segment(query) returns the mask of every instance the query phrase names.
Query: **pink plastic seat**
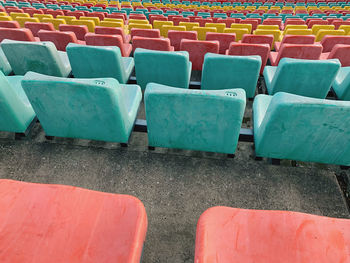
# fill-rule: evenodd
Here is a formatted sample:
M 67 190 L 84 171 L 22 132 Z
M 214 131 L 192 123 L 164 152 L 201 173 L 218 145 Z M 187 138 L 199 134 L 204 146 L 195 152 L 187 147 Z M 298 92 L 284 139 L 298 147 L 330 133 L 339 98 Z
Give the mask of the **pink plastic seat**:
M 190 22 L 195 22 L 195 19 L 199 18 L 199 19 L 203 17 L 201 17 L 196 15 L 194 16 L 188 16 L 188 17 L 190 20 Z
M 232 33 L 223 33 L 207 32 L 206 35 L 206 40 L 211 41 L 215 40 L 219 41 L 219 53 L 221 54 L 225 54 L 226 50 L 229 48 L 230 44 L 230 43 L 235 42 L 236 38 L 236 34 Z
M 342 65 L 342 67 L 349 67 L 350 65 L 350 45 L 340 44 L 336 44 L 333 48 L 331 52 L 323 53 L 321 54 L 320 59 L 339 59 Z
M 34 14 L 44 14 L 44 13 L 43 11 L 39 9 L 40 10 L 36 9 L 28 9 L 23 11 L 25 12 L 23 13 L 28 13 L 32 18 Z
M 285 23 L 284 24 L 284 28 L 288 25 L 305 25 L 306 23 L 303 19 L 299 18 L 301 19 L 291 19 L 287 18 Z
M 260 24 L 258 19 L 244 19 L 246 20 L 242 20 L 241 19 L 240 24 L 251 24 L 252 26 L 252 31 L 256 30 L 258 25 Z
M 174 17 L 176 18 L 172 18 L 174 19 L 172 20 L 174 24 L 174 26 L 178 26 L 180 22 L 190 22 L 190 19 L 189 18 L 179 17 Z
M 62 15 L 63 17 L 64 13 L 62 10 L 48 10 L 44 13 L 47 14 L 51 14 L 55 19 L 58 15 Z
M 89 32 L 87 26 L 83 25 L 74 25 L 60 24 L 59 27 L 59 31 L 65 32 L 70 31 L 70 32 L 74 32 L 78 40 L 85 41 L 85 34 Z
M 270 47 L 270 49 L 273 43 L 274 37 L 271 35 L 259 35 L 249 34 L 245 34 L 242 39 L 241 42 L 242 43 L 259 44 L 269 44 Z
M 75 19 L 79 19 L 80 17 L 85 15 L 83 11 L 70 11 L 65 14 L 68 16 L 73 16 L 77 18 Z
M 172 46 L 174 47 L 175 51 L 179 51 L 181 42 L 182 39 L 197 40 L 197 31 L 183 31 L 169 30 L 168 33 L 168 37 L 170 40 Z
M 261 67 L 260 74 L 263 74 L 264 67 L 266 66 L 267 60 L 270 52 L 270 48 L 269 44 L 262 44 L 242 43 L 231 43 L 228 50 L 226 51 L 226 55 L 247 56 L 255 55 L 259 55 L 261 58 L 262 62 Z
M 281 42 L 275 42 L 275 50 L 278 52 L 282 44 L 314 44 L 315 40 L 315 35 L 285 35 Z
M 155 20 L 160 21 L 168 21 L 168 18 L 162 15 L 157 15 L 151 16 L 150 14 L 149 23 L 153 25 L 153 23 Z
M 152 38 L 161 38 L 159 29 L 146 29 L 136 28 L 132 28 L 130 32 L 132 38 L 136 36 Z
M 105 16 L 106 15 L 102 12 L 90 12 L 84 15 L 87 17 L 98 17 L 101 21 L 104 20 Z
M 174 51 L 174 47 L 172 46 L 171 45 L 170 40 L 167 38 L 149 38 L 145 37 L 135 36 L 132 40 L 133 51 L 135 51 L 137 47 L 138 48 L 142 48 L 151 50 L 166 51 Z
M 338 28 L 342 25 L 350 25 L 350 21 L 334 21 L 331 23 L 335 26 L 335 30 L 340 29 Z
M 350 36 L 334 35 L 327 35 L 323 37 L 323 38 L 320 42 L 320 43 L 323 47 L 323 53 L 330 52 L 336 44 L 343 44 L 350 45 Z
M 110 35 L 120 35 L 123 37 L 124 43 L 129 43 L 131 39 L 131 37 L 129 34 L 125 34 L 123 28 L 106 27 L 100 26 L 95 26 L 95 34 Z
M 0 28 L 0 42 L 5 39 L 15 40 L 20 41 L 39 41 L 39 39 L 34 37 L 31 31 L 32 30 L 30 30 L 26 28 Z
M 193 22 L 198 22 L 200 27 L 205 27 L 206 22 L 207 23 L 211 23 L 213 22 L 212 18 L 197 18 L 193 20 L 195 21 Z
M 192 69 L 195 70 L 202 70 L 203 63 L 205 54 L 208 53 L 218 53 L 219 51 L 219 42 L 217 41 L 205 41 L 193 40 L 183 39 L 181 42 L 180 46 L 180 50 L 183 51 L 187 51 L 189 54 L 189 58 L 192 63 Z
M 52 23 L 45 23 L 29 22 L 25 22 L 25 28 L 27 28 L 31 30 L 32 34 L 36 37 L 38 37 L 38 34 L 39 30 L 54 31 L 56 31 Z
M 19 23 L 16 21 L 0 21 L 0 27 L 3 28 L 21 28 Z
M 237 23 L 236 18 L 228 18 L 222 19 L 224 18 L 219 18 L 217 21 L 217 23 L 225 23 L 227 28 L 230 28 L 231 26 L 231 24 Z
M 124 43 L 123 37 L 120 35 L 113 35 L 101 34 L 87 33 L 85 36 L 85 40 L 87 45 L 102 46 L 118 46 L 120 49 L 121 53 L 123 57 L 129 57 L 132 51 L 132 45 L 128 43 Z
M 108 13 L 107 18 L 110 18 L 123 19 L 123 23 L 125 24 L 126 20 L 127 19 L 125 14 L 119 13 L 111 13 L 113 14 L 109 14 Z
M 263 25 L 278 25 L 281 30 L 282 28 L 282 19 L 278 19 L 268 18 L 263 21 Z
M 308 28 L 312 28 L 314 24 L 315 25 L 328 25 L 328 21 L 326 20 L 321 20 L 323 19 L 319 20 L 317 19 L 315 20 L 311 19 L 311 20 L 307 22 Z
M 280 60 L 281 59 L 285 57 L 292 58 L 303 59 L 316 60 L 320 59 L 320 56 L 322 52 L 322 45 L 318 44 L 307 45 L 297 44 L 285 44 L 280 47 L 280 48 L 279 52 L 270 52 L 269 59 L 272 66 L 277 66 Z
M 69 43 L 73 43 L 85 45 L 85 41 L 82 41 L 78 40 L 74 32 L 49 31 L 43 30 L 39 30 L 38 35 L 40 39 L 40 41 L 49 41 L 54 43 L 58 51 L 66 51 L 66 47 Z

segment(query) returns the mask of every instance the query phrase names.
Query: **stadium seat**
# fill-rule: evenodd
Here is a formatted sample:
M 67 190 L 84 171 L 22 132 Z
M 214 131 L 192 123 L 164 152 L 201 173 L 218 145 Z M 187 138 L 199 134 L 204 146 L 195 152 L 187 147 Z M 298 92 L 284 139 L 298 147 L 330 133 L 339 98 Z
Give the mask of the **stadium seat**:
M 170 25 L 173 26 L 173 21 L 164 21 L 157 20 L 153 21 L 153 27 L 154 29 L 158 29 L 161 30 L 162 26 L 166 25 Z
M 193 27 L 199 27 L 199 23 L 197 22 L 180 22 L 179 24 L 180 26 L 184 26 L 186 27 L 186 31 L 193 31 Z
M 3 74 L 7 76 L 8 75 L 12 72 L 12 69 L 2 49 L 0 47 L 0 70 L 1 70 Z
M 144 206 L 140 200 L 132 196 L 99 192 L 72 186 L 40 184 L 0 179 L 0 203 L 2 210 L 0 217 L 2 223 L 0 247 L 6 247 L 6 254 L 0 255 L 0 261 L 17 262 L 102 262 L 108 262 L 112 261 L 136 263 L 140 261 L 147 228 L 147 216 Z
M 324 99 L 329 91 L 339 69 L 341 65 L 339 60 L 311 60 L 288 58 L 283 58 L 279 63 L 278 67 L 274 66 L 266 66 L 264 72 L 264 77 L 268 94 L 272 95 L 278 92 L 287 92 L 298 95 Z
M 297 29 L 292 28 L 288 29 L 284 31 L 284 35 L 312 35 L 312 30 L 310 29 Z
M 180 50 L 183 51 L 187 51 L 189 54 L 189 58 L 192 63 L 192 70 L 202 70 L 202 67 L 204 59 L 205 54 L 209 52 L 212 53 L 219 53 L 219 42 L 217 41 L 205 41 L 195 40 L 183 39 L 180 44 Z
M 90 33 L 96 32 L 95 31 L 95 22 L 90 20 L 71 20 L 73 21 L 69 21 L 68 24 L 73 25 L 83 25 L 87 26 Z
M 202 74 L 201 89 L 208 90 L 212 90 L 238 88 L 244 89 L 246 94 L 247 98 L 252 98 L 254 97 L 260 70 L 261 68 L 261 56 L 232 56 L 213 54 L 209 53 L 205 55 Z
M 112 78 L 78 79 L 53 77 L 32 72 L 28 72 L 22 81 L 22 85 L 47 136 L 53 136 L 71 138 L 76 138 L 111 142 L 128 143 L 130 135 L 132 131 L 142 96 L 140 87 L 136 85 L 128 85 L 120 84 L 117 80 Z
M 1 113 L 0 118 L 0 131 L 3 131 L 17 133 L 25 133 L 28 128 L 35 118 L 35 114 L 29 102 L 27 97 L 24 92 L 21 85 L 22 76 L 5 76 L 1 70 L 0 72 L 0 101 L 1 99 L 0 108 Z
M 247 34 L 249 34 L 249 30 L 246 28 L 226 28 L 225 30 L 224 28 L 224 33 L 228 33 L 235 34 L 236 36 L 236 41 L 238 41 L 242 40 L 243 36 Z
M 342 67 L 339 71 L 336 77 L 332 86 L 333 89 L 338 99 L 343 100 L 350 101 L 350 67 Z
M 334 30 L 335 26 L 333 25 L 323 25 L 315 24 L 314 26 L 313 24 L 312 30 L 312 34 L 317 35 L 318 31 L 321 30 Z M 328 23 L 327 20 L 326 23 Z
M 44 18 L 40 21 L 46 23 L 52 23 L 55 29 L 58 30 L 59 30 L 59 25 L 62 24 L 66 24 L 66 21 L 64 19 L 52 18 Z
M 274 37 L 273 48 L 274 46 L 274 42 L 276 42 L 280 41 L 281 35 L 281 31 L 279 30 L 260 29 L 258 29 L 254 31 L 253 34 L 258 35 L 273 35 Z
M 134 68 L 134 59 L 130 57 L 122 57 L 119 48 L 114 46 L 102 47 L 104 46 L 87 46 L 70 43 L 67 47 L 67 53 L 72 68 L 72 72 L 75 78 L 115 78 L 122 84 L 126 84 Z
M 3 40 L 1 43 L 1 47 L 8 60 L 15 75 L 24 75 L 27 71 L 32 71 L 53 76 L 66 77 L 71 73 L 71 69 L 68 58 L 66 53 L 58 51 L 55 46 L 52 42 L 32 42 L 8 40 Z
M 170 40 L 171 44 L 174 48 L 175 51 L 179 51 L 180 49 L 180 44 L 182 39 L 198 40 L 197 39 L 197 31 L 179 31 L 169 30 L 168 33 L 168 37 Z
M 145 102 L 148 136 L 148 144 L 152 147 L 161 147 L 216 152 L 230 154 L 234 154 L 236 149 L 245 108 L 246 97 L 244 90 L 240 89 L 218 90 L 212 90 L 208 91 L 180 89 L 154 83 L 147 84 L 145 95 Z
M 286 35 L 286 32 L 290 29 L 308 29 L 307 25 L 286 25 L 284 28 L 283 35 Z
M 59 31 L 64 32 L 65 32 L 69 31 L 74 33 L 77 39 L 78 40 L 86 42 L 85 41 L 85 34 L 87 34 L 89 32 L 87 26 L 81 25 L 72 25 L 62 24 L 60 25 L 59 26 Z
M 323 37 L 327 35 L 345 35 L 345 31 L 343 30 L 328 30 L 322 29 L 320 30 L 319 30 L 316 36 L 316 37 L 315 41 L 317 42 L 322 41 Z
M 96 26 L 95 29 L 95 34 L 110 35 L 120 35 L 123 37 L 124 43 L 129 43 L 131 39 L 131 36 L 128 34 L 126 34 L 123 28 L 114 28 L 108 27 Z
M 236 19 L 234 18 L 220 18 L 216 21 L 219 23 L 225 23 L 226 27 L 226 28 L 230 28 L 232 26 L 230 25 L 236 23 Z
M 206 33 L 209 32 L 217 32 L 217 29 L 214 27 L 193 27 L 193 29 L 192 30 L 197 32 L 197 36 L 198 40 L 205 40 L 206 38 Z
M 131 39 L 136 36 L 152 38 L 160 38 L 160 30 L 158 29 L 146 29 L 132 28 L 130 31 Z
M 64 19 L 67 23 L 73 20 L 76 20 L 76 17 L 74 16 L 69 16 L 61 15 L 57 15 L 57 17 L 55 18 Z
M 350 36 L 340 36 L 326 35 L 326 37 L 325 35 L 320 43 L 323 47 L 323 51 L 321 52 L 327 53 L 325 52 L 330 52 L 336 44 L 345 44 L 350 45 Z
M 150 24 L 145 24 L 133 23 L 129 23 L 128 25 L 128 29 L 130 30 L 134 28 L 145 29 L 153 29 L 152 25 Z M 118 25 L 111 25 L 111 27 L 115 27 L 118 26 Z M 121 28 L 122 28 L 122 24 L 120 23 L 118 23 Z M 102 22 L 103 22 L 105 21 L 102 21 L 101 24 L 102 25 L 104 24 Z
M 240 43 L 231 43 L 229 48 L 226 52 L 226 55 L 239 56 L 244 56 L 259 55 L 261 58 L 261 65 L 260 74 L 262 75 L 267 62 L 268 57 L 270 52 L 270 48 L 269 44 L 260 44 Z
M 38 32 L 41 30 L 51 31 L 55 31 L 55 29 L 52 23 L 47 23 L 39 22 L 41 23 L 30 22 L 26 22 L 24 26 L 29 29 L 32 33 L 34 37 L 38 37 Z
M 310 20 L 307 24 L 308 28 L 310 28 L 314 30 L 313 27 L 313 26 L 324 25 L 329 25 L 328 21 L 326 20 Z M 331 28 L 326 28 L 329 29 L 334 29 L 334 26 L 333 28 L 331 24 Z
M 213 19 L 211 18 L 196 18 L 192 21 L 190 22 L 195 22 L 199 23 L 199 27 L 205 27 L 205 24 L 208 23 L 212 23 L 213 21 Z
M 346 67 L 350 66 L 350 45 L 338 44 L 336 44 L 333 48 L 331 52 L 323 53 L 321 54 L 320 59 L 324 60 L 327 59 L 339 59 L 340 63 L 341 63 L 342 67 Z
M 342 165 L 350 165 L 350 153 L 348 147 L 341 147 L 341 145 L 345 145 L 349 139 L 348 125 L 345 120 L 350 113 L 350 102 L 318 99 L 300 96 L 282 92 L 279 92 L 273 96 L 261 95 L 256 96 L 253 106 L 254 132 L 255 152 L 257 157 L 263 157 L 301 161 L 324 163 Z M 311 257 L 315 260 L 315 255 L 320 253 L 320 249 L 316 249 L 317 253 Z M 334 260 L 334 255 L 332 252 L 332 260 L 322 262 L 329 262 Z M 317 240 L 313 236 L 312 240 Z M 326 230 L 322 227 L 322 231 Z
M 244 24 L 248 24 L 252 25 L 251 30 L 254 31 L 258 28 L 256 27 L 261 23 L 256 19 L 252 19 L 248 18 L 244 20 L 242 20 L 238 23 Z
M 285 57 L 292 58 L 301 59 L 316 60 L 320 59 L 320 58 L 322 51 L 322 45 L 317 43 L 318 44 L 283 44 L 278 52 L 270 52 L 269 57 L 270 62 L 272 66 L 277 66 L 280 60 L 281 59 Z
M 222 33 L 208 32 L 206 35 L 206 39 L 207 41 L 211 41 L 215 40 L 219 41 L 219 53 L 221 54 L 225 54 L 226 51 L 229 47 L 231 42 L 235 42 L 236 38 L 236 35 L 231 33 Z
M 314 44 L 315 40 L 315 36 L 313 35 L 284 35 L 284 36 L 281 42 L 275 42 L 275 50 L 278 51 L 279 51 L 281 46 L 284 44 Z
M 211 207 L 200 216 L 197 226 L 194 263 L 219 262 L 286 262 L 309 262 L 328 263 L 345 261 L 349 259 L 349 254 L 350 238 L 349 233 L 350 221 L 346 219 L 339 219 L 288 211 L 253 210 L 225 207 Z M 290 150 L 294 149 L 294 135 L 289 140 L 291 146 Z M 278 134 L 276 129 L 276 138 L 270 138 L 276 141 L 285 132 Z M 294 128 L 302 138 L 307 138 L 306 134 L 301 133 Z M 261 94 L 261 102 L 270 101 Z M 303 125 L 301 130 L 308 128 Z M 307 123 L 313 119 L 306 119 Z M 314 139 L 314 134 L 309 135 Z M 328 142 L 325 139 L 322 143 Z
M 235 24 L 231 24 L 230 28 L 239 29 L 246 29 L 248 30 L 247 34 L 250 34 L 252 31 L 252 25 L 250 24 L 234 23 Z
M 99 26 L 100 25 L 100 21 L 98 17 L 89 17 L 84 16 L 80 17 L 79 21 L 93 21 L 95 26 Z M 76 20 L 72 20 L 71 22 L 76 22 Z
M 177 26 L 166 25 L 162 26 L 162 27 L 160 31 L 161 36 L 167 38 L 168 36 L 168 31 L 171 30 L 182 31 L 186 31 L 186 27 L 184 26 Z
M 19 23 L 16 21 L 0 21 L 0 28 L 19 28 L 21 27 Z
M 117 46 L 120 48 L 122 56 L 125 57 L 131 56 L 130 55 L 132 51 L 132 45 L 127 43 L 124 43 L 124 40 L 122 36 L 118 35 L 107 35 L 99 34 L 89 33 L 85 35 L 86 44 L 88 45 L 99 46 Z
M 174 87 L 183 88 L 188 88 L 190 80 L 191 74 L 192 64 L 189 59 L 189 54 L 186 52 L 176 52 L 156 51 L 143 49 L 139 48 L 134 53 L 135 64 L 135 68 L 137 83 L 143 89 L 145 89 L 148 83 L 153 82 L 166 85 L 170 85 Z
M 226 28 L 226 24 L 224 23 L 206 23 L 205 26 L 206 27 L 216 28 L 218 33 L 223 33 L 225 28 Z
M 77 40 L 77 38 L 74 32 L 69 32 L 71 31 L 66 32 L 56 31 L 51 31 L 41 30 L 37 33 L 41 41 L 49 41 L 55 44 L 57 50 L 62 51 L 66 51 L 66 47 L 69 43 L 73 43 L 85 45 L 85 41 L 83 41 Z
M 333 21 L 332 23 L 335 27 L 335 29 L 340 29 L 338 28 L 342 25 L 350 25 L 350 21 L 343 21 L 342 19 L 338 21 Z
M 174 51 L 174 47 L 172 46 L 171 45 L 170 40 L 167 38 L 151 38 L 145 37 L 135 36 L 132 41 L 133 52 L 134 50 L 135 52 L 136 48 L 140 48 L 152 50 L 167 51 Z
M 272 49 L 273 41 L 274 39 L 272 35 L 260 35 L 248 34 L 244 34 L 242 38 L 241 43 L 259 44 L 269 44 L 270 48 Z
M 5 39 L 21 41 L 38 41 L 39 39 L 34 37 L 32 33 L 29 29 L 25 28 L 0 28 L 0 42 L 4 40 Z

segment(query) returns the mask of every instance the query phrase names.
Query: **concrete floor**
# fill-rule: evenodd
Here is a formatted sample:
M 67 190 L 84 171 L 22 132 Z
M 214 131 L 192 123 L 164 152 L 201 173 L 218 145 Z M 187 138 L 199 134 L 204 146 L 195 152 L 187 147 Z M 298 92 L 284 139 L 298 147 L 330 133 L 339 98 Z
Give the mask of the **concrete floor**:
M 0 178 L 7 178 L 32 182 L 63 184 L 72 185 L 101 191 L 133 195 L 139 198 L 145 205 L 149 222 L 147 237 L 144 249 L 143 262 L 147 263 L 164 262 L 193 262 L 194 254 L 196 223 L 199 217 L 207 208 L 218 205 L 254 209 L 292 210 L 326 216 L 346 218 L 350 217 L 344 198 L 335 176 L 348 176 L 349 172 L 340 170 L 337 166 L 306 163 L 298 163 L 298 167 L 292 167 L 289 161 L 283 161 L 280 167 L 268 164 L 266 160 L 258 162 L 253 159 L 252 143 L 240 142 L 234 159 L 228 159 L 226 155 L 200 152 L 165 149 L 157 149 L 151 152 L 147 151 L 147 133 L 133 133 L 129 148 L 121 148 L 119 144 L 70 139 L 56 138 L 52 141 L 46 141 L 41 126 L 37 123 L 30 138 L 15 142 L 12 134 L 2 133 L 0 141 Z M 244 126 L 250 127 L 251 103 L 248 103 Z M 138 117 L 145 117 L 142 109 Z

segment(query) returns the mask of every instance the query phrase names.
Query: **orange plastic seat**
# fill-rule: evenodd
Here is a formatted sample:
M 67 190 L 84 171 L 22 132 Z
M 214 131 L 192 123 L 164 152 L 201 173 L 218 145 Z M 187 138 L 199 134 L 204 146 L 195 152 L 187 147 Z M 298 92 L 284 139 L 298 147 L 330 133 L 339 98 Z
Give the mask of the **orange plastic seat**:
M 78 40 L 74 32 L 68 31 L 69 32 L 53 31 L 39 30 L 38 35 L 41 41 L 49 41 L 54 43 L 58 51 L 66 51 L 66 47 L 69 43 L 73 43 L 85 45 L 85 41 L 82 41 Z
M 39 22 L 41 23 L 31 22 L 25 22 L 25 28 L 28 28 L 32 33 L 35 37 L 38 37 L 38 32 L 41 30 L 51 31 L 55 31 L 55 29 L 52 23 L 47 23 Z
M 274 211 L 252 210 L 224 207 L 214 207 L 205 211 L 200 217 L 197 226 L 195 252 L 195 263 L 229 262 L 250 263 L 329 263 L 350 262 L 350 220 L 325 217 L 302 213 L 285 211 Z
M 78 262 L 83 263 L 118 262 L 133 263 L 140 262 L 143 244 L 147 230 L 147 217 L 145 209 L 141 201 L 132 196 L 99 192 L 71 186 L 29 183 L 0 179 L 0 205 L 1 209 L 0 218 L 1 227 L 0 232 L 0 262 L 41 262 Z
M 124 43 L 123 37 L 120 35 L 115 35 L 99 34 L 89 33 L 85 35 L 85 40 L 87 45 L 100 46 L 118 46 L 120 49 L 121 53 L 123 57 L 129 57 L 132 51 L 132 45 L 127 43 Z
M 105 26 L 96 26 L 95 29 L 95 34 L 100 34 L 105 35 L 103 34 L 110 35 L 120 35 L 123 37 L 124 43 L 129 43 L 131 39 L 131 37 L 129 34 L 125 34 L 124 29 L 122 28 L 104 27 Z

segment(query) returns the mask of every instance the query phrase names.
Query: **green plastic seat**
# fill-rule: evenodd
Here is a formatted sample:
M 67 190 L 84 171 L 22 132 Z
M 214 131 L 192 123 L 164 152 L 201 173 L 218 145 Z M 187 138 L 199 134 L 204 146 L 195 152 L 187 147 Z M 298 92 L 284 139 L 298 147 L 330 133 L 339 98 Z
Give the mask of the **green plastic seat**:
M 254 97 L 261 65 L 261 56 L 231 56 L 207 53 L 204 59 L 204 64 L 202 74 L 201 89 L 210 90 L 226 89 L 241 88 L 245 90 L 247 98 L 252 98 Z
M 145 93 L 145 103 L 149 146 L 158 147 L 174 148 L 234 154 L 236 149 L 245 108 L 246 100 L 246 95 L 244 89 L 214 90 L 209 91 L 181 89 L 153 83 L 147 85 Z
M 0 130 L 3 131 L 18 133 L 24 133 L 27 129 L 36 116 L 34 111 L 25 93 L 22 88 L 21 83 L 23 76 L 12 76 L 6 77 L 1 71 L 0 74 Z
M 4 53 L 0 47 L 0 69 L 4 74 L 5 75 L 9 75 L 12 71 L 12 69 Z
M 151 82 L 167 85 L 179 88 L 189 88 L 190 76 L 191 76 L 192 64 L 189 60 L 189 56 L 188 52 L 182 51 L 173 52 L 165 51 L 157 51 L 137 48 L 134 53 L 136 77 L 138 83 L 142 89 L 145 89 L 147 84 Z
M 347 145 L 350 139 L 350 128 L 347 121 L 350 115 L 350 102 L 310 98 L 282 92 L 279 92 L 272 96 L 264 95 L 259 95 L 255 97 L 253 108 L 255 152 L 257 157 L 263 157 L 304 161 L 343 165 L 350 165 L 350 147 L 343 147 Z
M 338 98 L 338 99 L 342 100 L 346 100 L 349 101 L 350 99 L 350 67 L 341 67 L 335 79 L 332 87 Z
M 114 78 L 123 84 L 127 83 L 130 76 L 134 68 L 134 59 L 131 57 L 122 57 L 119 47 L 115 46 L 90 46 L 71 43 L 66 46 L 66 48 L 74 77 L 79 78 Z
M 329 91 L 341 65 L 338 59 L 322 60 L 311 60 L 287 58 L 282 58 L 278 66 L 266 66 L 263 73 L 268 94 L 272 95 L 278 92 L 286 92 L 298 95 L 317 98 L 325 98 Z
M 140 87 L 136 85 L 122 85 L 115 79 L 110 78 L 90 79 L 81 79 L 61 78 L 48 76 L 32 72 L 28 72 L 24 77 L 22 85 L 45 132 L 49 136 L 76 138 L 97 140 L 114 142 L 127 143 L 131 134 L 138 110 L 142 95 Z
M 14 74 L 19 75 L 23 75 L 29 71 L 32 71 L 53 76 L 63 77 L 67 77 L 71 72 L 71 68 L 66 52 L 58 51 L 55 46 L 52 42 L 40 42 L 18 41 L 4 39 L 1 43 L 1 47 L 9 62 L 13 70 Z

